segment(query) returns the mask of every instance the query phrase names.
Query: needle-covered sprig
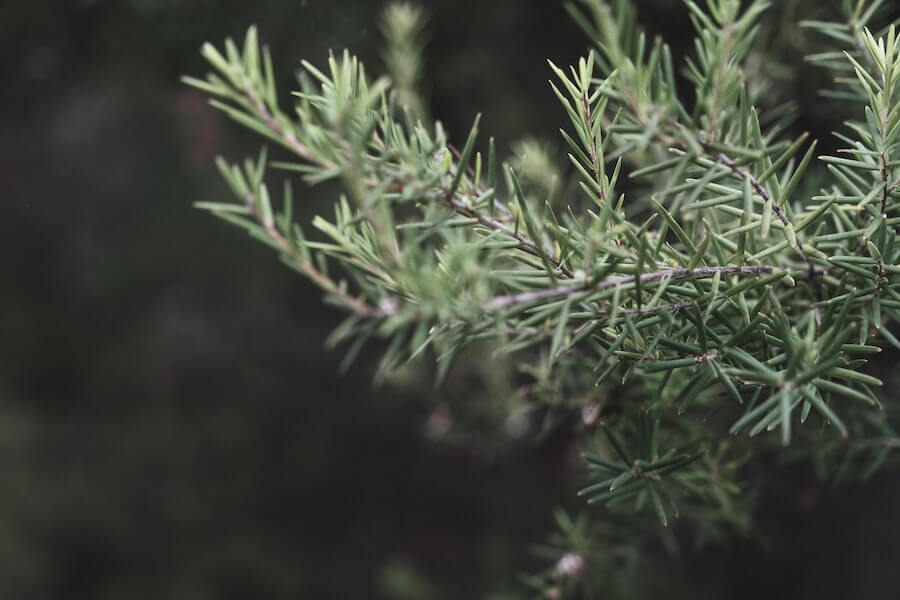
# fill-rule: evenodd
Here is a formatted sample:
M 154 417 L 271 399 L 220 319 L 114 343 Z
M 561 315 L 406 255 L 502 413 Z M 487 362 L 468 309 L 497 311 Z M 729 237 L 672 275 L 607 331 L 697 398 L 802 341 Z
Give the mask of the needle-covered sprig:
M 538 435 L 570 427 L 583 450 L 589 477 L 581 494 L 645 533 L 670 524 L 680 514 L 711 539 L 730 529 L 747 531 L 749 503 L 740 467 L 763 450 L 811 458 L 819 471 L 843 480 L 853 469 L 869 474 L 888 460 L 897 438 L 882 412 L 881 380 L 867 371 L 867 360 L 886 346 L 900 347 L 900 250 L 895 238 L 900 211 L 900 44 L 894 26 L 876 29 L 884 1 L 844 2 L 843 22 L 805 21 L 831 43 L 809 61 L 838 74 L 839 91 L 826 94 L 852 117 L 837 134 L 843 148 L 833 156 L 817 156 L 818 141 L 801 132 L 788 135 L 792 110 L 769 102 L 745 65 L 761 51 L 755 44 L 770 3 L 715 0 L 683 3 L 696 35 L 689 57 L 676 57 L 664 40 L 643 33 L 634 1 L 578 0 L 567 6 L 593 47 L 571 68 L 548 64 L 549 90 L 568 119 L 556 158 L 538 141 L 516 145 L 518 157 L 504 164 L 493 139 L 483 140 L 480 114 L 467 132 L 447 133 L 439 122 L 431 122 L 421 85 L 422 11 L 403 5 L 385 12 L 387 77 L 373 78 L 349 52 L 329 56 L 323 67 L 305 61 L 291 109 L 282 108 L 269 55 L 252 27 L 240 46 L 232 40 L 201 50 L 214 70 L 206 79 L 184 79 L 211 96 L 213 105 L 279 148 L 238 164 L 218 160 L 231 200 L 197 205 L 246 230 L 322 290 L 326 300 L 348 315 L 328 342 L 348 345 L 347 366 L 369 339 L 384 340 L 377 382 L 411 360 L 437 361 L 436 380 L 451 376 L 455 359 L 476 346 L 519 361 L 520 394 Z M 530 580 L 538 589 L 578 590 L 587 565 L 597 564 L 599 538 L 611 534 L 559 516 L 568 550 L 552 549 L 554 567 Z M 265 180 L 271 168 L 312 185 L 333 179 L 343 186 L 332 212 L 299 224 L 291 184 L 275 195 Z

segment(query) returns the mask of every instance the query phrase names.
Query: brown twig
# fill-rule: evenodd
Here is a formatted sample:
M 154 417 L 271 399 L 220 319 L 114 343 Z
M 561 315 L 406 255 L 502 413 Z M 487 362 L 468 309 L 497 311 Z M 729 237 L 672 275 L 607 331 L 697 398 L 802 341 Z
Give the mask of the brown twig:
M 242 91 L 245 97 L 251 106 L 277 136 L 283 140 L 283 142 L 297 154 L 310 161 L 317 162 L 328 168 L 333 168 L 335 165 L 329 161 L 324 161 L 320 159 L 316 159 L 308 147 L 297 139 L 293 132 L 287 131 L 269 111 L 263 103 L 250 88 L 244 88 Z
M 791 225 L 790 221 L 782 209 L 774 202 L 769 194 L 755 176 L 745 169 L 737 165 L 735 161 L 731 159 L 723 153 L 719 153 L 716 158 L 717 161 L 727 167 L 735 174 L 748 181 L 756 193 L 767 203 L 771 201 L 772 211 L 782 224 L 786 227 Z M 805 251 L 803 244 L 799 236 L 795 235 L 796 248 L 808 266 L 810 277 L 816 272 L 816 267 Z M 706 150 L 706 144 L 703 145 Z
M 362 300 L 350 294 L 318 270 L 310 261 L 305 259 L 297 253 L 296 249 L 274 225 L 261 217 L 257 208 L 256 199 L 252 193 L 248 193 L 245 198 L 245 203 L 254 219 L 262 226 L 271 240 L 283 253 L 287 257 L 291 259 L 298 268 L 302 272 L 319 287 L 336 298 L 343 305 L 356 315 L 362 318 L 371 319 L 380 319 L 396 313 L 398 307 L 396 301 L 387 303 L 380 307 L 376 308 L 367 304 Z
M 486 304 L 485 308 L 488 312 L 516 305 L 569 295 L 588 290 L 598 291 L 614 287 L 633 283 L 638 280 L 637 276 L 623 276 L 595 282 L 588 280 L 582 282 L 558 286 L 551 288 L 495 297 Z M 703 278 L 712 276 L 717 273 L 726 274 L 767 274 L 773 272 L 773 267 L 764 265 L 756 266 L 734 266 L 700 267 L 692 269 L 682 268 L 669 269 L 643 274 L 638 279 L 642 282 L 656 281 L 667 277 L 674 278 Z
M 521 246 L 539 254 L 543 254 L 547 259 L 565 275 L 569 278 L 574 278 L 574 273 L 561 260 L 553 254 L 543 250 L 533 241 L 515 231 L 495 218 L 483 216 L 460 200 L 451 197 L 446 199 L 450 206 L 462 215 L 475 219 L 481 224 L 493 230 L 504 234 L 516 240 Z

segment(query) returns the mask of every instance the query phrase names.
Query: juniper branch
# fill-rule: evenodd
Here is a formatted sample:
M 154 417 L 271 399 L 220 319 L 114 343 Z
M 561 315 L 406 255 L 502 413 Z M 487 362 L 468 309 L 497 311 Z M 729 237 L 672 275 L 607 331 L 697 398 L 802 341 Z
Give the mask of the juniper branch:
M 900 345 L 887 328 L 900 320 L 900 255 L 893 220 L 885 217 L 898 184 L 895 161 L 900 115 L 890 91 L 900 59 L 893 31 L 881 43 L 867 30 L 859 31 L 863 67 L 852 56 L 843 73 L 858 73 L 856 95 L 868 103 L 867 122 L 851 122 L 853 158 L 835 158 L 812 178 L 823 177 L 822 196 L 791 202 L 791 193 L 807 172 L 814 146 L 793 166 L 803 139 L 782 141 L 776 127 L 760 125 L 755 106 L 768 100 L 746 86 L 741 72 L 764 1 L 709 0 L 705 8 L 688 1 L 698 33 L 696 61 L 688 60 L 688 77 L 697 89 L 692 116 L 680 102 L 668 46 L 655 41 L 649 53 L 636 27 L 632 1 L 581 0 L 597 17 L 595 24 L 582 19 L 600 49 L 567 72 L 552 66 L 561 83 L 553 86 L 577 133 L 565 136 L 577 179 L 569 185 L 593 209 L 558 213 L 548 204 L 538 219 L 532 206 L 544 200 L 511 169 L 508 209 L 494 181 L 500 169 L 489 167 L 484 185 L 479 154 L 473 154 L 475 126 L 462 153 L 448 143 L 444 131 L 397 117 L 397 99 L 412 92 L 418 72 L 395 90 L 367 81 L 356 59 L 329 60 L 330 75 L 304 62 L 309 75 L 323 83 L 321 94 L 304 79 L 296 125 L 279 113 L 266 76 L 254 71 L 253 39 L 243 57 L 206 54 L 228 81 L 190 82 L 237 105 L 224 107 L 235 119 L 288 147 L 311 183 L 339 177 L 356 202 L 338 201 L 333 222 L 319 217 L 313 222 L 330 240 L 322 242 L 288 238 L 290 215 L 280 215 L 277 228 L 266 203 L 244 193 L 243 174 L 224 173 L 257 223 L 250 232 L 264 238 L 351 314 L 335 338 L 362 341 L 373 335 L 389 338 L 379 375 L 428 349 L 439 357 L 439 380 L 467 344 L 489 340 L 499 352 L 519 356 L 528 391 L 525 409 L 547 415 L 548 427 L 566 427 L 573 410 L 582 415 L 584 397 L 606 397 L 613 406 L 602 452 L 585 454 L 598 481 L 589 486 L 592 501 L 634 502 L 634 515 L 650 505 L 664 525 L 675 511 L 675 499 L 703 511 L 701 496 L 727 507 L 728 519 L 742 513 L 723 467 L 733 454 L 711 455 L 725 430 L 687 410 L 730 415 L 732 433 L 780 428 L 782 444 L 790 442 L 792 429 L 817 413 L 823 427 L 805 427 L 803 435 L 825 443 L 858 431 L 871 435 L 860 407 L 877 403 L 877 379 L 863 371 L 861 355 L 877 353 L 882 342 Z M 667 172 L 635 190 L 617 191 L 618 175 L 638 165 L 633 177 Z M 362 295 L 355 297 L 326 275 L 332 261 L 351 275 Z M 773 221 L 788 240 L 772 245 L 767 232 Z M 655 217 L 638 224 L 646 199 L 651 199 Z M 247 169 L 247 176 L 258 188 L 263 169 Z M 743 438 L 733 443 L 745 449 L 762 441 Z M 595 59 L 607 78 L 593 78 Z M 571 560 L 553 576 L 572 573 Z M 784 190 L 775 172 L 786 170 Z M 893 432 L 876 428 L 881 441 Z M 835 37 L 851 45 L 843 29 Z

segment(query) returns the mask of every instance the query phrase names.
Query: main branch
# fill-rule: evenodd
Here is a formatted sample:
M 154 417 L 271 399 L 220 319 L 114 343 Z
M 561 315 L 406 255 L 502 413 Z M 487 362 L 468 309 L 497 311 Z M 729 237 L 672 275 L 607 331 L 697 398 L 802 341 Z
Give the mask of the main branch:
M 684 268 L 669 269 L 643 274 L 639 277 L 633 276 L 625 276 L 607 279 L 597 282 L 586 280 L 580 283 L 563 285 L 545 289 L 495 297 L 486 304 L 485 308 L 488 312 L 516 305 L 525 304 L 557 297 L 567 296 L 580 292 L 590 290 L 597 291 L 635 283 L 637 281 L 644 282 L 657 281 L 668 277 L 673 279 L 688 278 L 696 279 L 714 276 L 716 273 L 725 274 L 747 274 L 756 275 L 773 273 L 773 267 L 765 265 L 756 266 L 724 266 L 700 267 L 692 269 Z

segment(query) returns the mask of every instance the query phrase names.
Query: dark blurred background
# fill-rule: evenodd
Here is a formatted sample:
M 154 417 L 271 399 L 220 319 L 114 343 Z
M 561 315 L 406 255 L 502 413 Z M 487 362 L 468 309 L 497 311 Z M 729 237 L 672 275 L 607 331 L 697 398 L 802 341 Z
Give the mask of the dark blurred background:
M 330 48 L 348 47 L 379 71 L 377 15 L 382 3 L 361 0 L 223 1 L 201 0 L 9 0 L 0 4 L 0 184 L 6 198 L 0 227 L 0 598 L 203 600 L 313 598 L 505 598 L 520 590 L 515 580 L 520 570 L 541 566 L 527 550 L 552 528 L 551 509 L 560 503 L 576 507 L 570 448 L 561 440 L 514 444 L 500 453 L 487 443 L 434 443 L 426 434 L 441 406 L 463 402 L 478 380 L 435 392 L 426 382 L 371 388 L 373 354 L 339 377 L 340 350 L 326 352 L 323 341 L 341 316 L 323 305 L 315 288 L 280 265 L 265 247 L 191 207 L 193 201 L 222 201 L 228 194 L 211 164 L 216 153 L 234 160 L 256 153 L 258 142 L 206 106 L 204 97 L 178 83 L 179 75 L 207 72 L 197 49 L 207 40 L 218 44 L 255 22 L 273 51 L 284 94 L 301 57 L 321 64 Z M 672 598 L 900 598 L 898 476 L 888 472 L 865 486 L 821 492 L 805 468 L 793 468 L 763 495 L 760 528 L 771 541 L 767 547 L 747 541 L 659 562 L 640 585 L 610 590 L 610 597 L 632 598 L 652 580 Z M 546 84 L 545 58 L 569 65 L 587 45 L 556 0 L 425 1 L 432 14 L 428 77 L 433 111 L 460 142 L 475 112 L 484 112 L 482 130 L 496 136 L 504 149 L 525 132 L 555 140 L 563 116 Z M 643 15 L 648 26 L 684 49 L 689 25 L 679 1 L 658 0 Z M 334 199 L 330 189 L 305 194 L 304 220 Z M 809 103 L 813 89 L 799 81 L 788 92 Z

